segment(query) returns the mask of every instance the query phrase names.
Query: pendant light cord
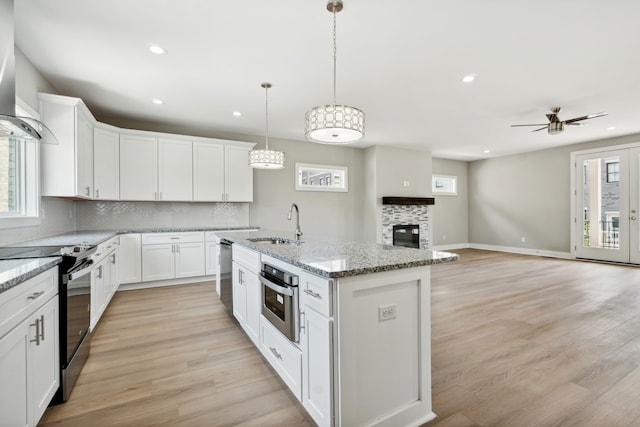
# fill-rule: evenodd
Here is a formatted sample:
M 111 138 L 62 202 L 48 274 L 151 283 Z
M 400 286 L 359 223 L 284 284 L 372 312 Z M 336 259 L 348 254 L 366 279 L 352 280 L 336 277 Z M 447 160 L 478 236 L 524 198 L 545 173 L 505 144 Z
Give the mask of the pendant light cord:
M 336 75 L 337 51 L 336 22 L 336 9 L 334 6 L 333 13 L 333 105 L 336 106 Z
M 266 112 L 265 117 L 265 126 L 266 130 L 265 135 L 266 142 L 265 140 L 266 149 L 268 152 L 269 148 L 268 144 L 269 140 L 269 136 L 268 138 L 269 130 L 268 109 L 268 87 L 271 85 L 265 85 L 265 108 Z

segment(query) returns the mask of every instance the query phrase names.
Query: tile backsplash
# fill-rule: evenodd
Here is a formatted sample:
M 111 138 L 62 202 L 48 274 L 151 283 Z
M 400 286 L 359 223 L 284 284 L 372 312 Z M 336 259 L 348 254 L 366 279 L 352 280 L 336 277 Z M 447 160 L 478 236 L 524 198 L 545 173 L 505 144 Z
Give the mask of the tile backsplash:
M 76 202 L 76 229 L 81 230 L 141 228 L 178 227 L 200 227 L 205 226 L 218 227 L 240 227 L 249 226 L 249 203 L 201 203 L 179 202 L 141 202 L 119 201 L 89 201 L 85 202 Z

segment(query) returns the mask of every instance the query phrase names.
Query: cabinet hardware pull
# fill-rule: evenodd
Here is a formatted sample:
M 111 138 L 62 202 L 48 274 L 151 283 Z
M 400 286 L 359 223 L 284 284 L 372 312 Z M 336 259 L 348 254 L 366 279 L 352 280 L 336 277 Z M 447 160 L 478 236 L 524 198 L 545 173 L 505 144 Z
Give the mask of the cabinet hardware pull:
M 159 200 L 162 200 L 162 192 L 159 192 Z
M 98 267 L 98 269 L 97 278 L 102 279 L 103 275 L 102 272 L 103 267 L 102 265 Z
M 44 291 L 38 291 L 40 292 L 36 292 L 28 296 L 27 299 L 35 300 L 36 299 L 43 295 L 46 292 Z
M 179 237 L 172 237 L 170 239 L 174 240 L 178 240 L 181 238 Z
M 277 352 L 276 348 L 272 347 L 269 347 L 270 351 L 273 353 L 276 358 L 282 360 L 282 355 Z
M 304 293 L 314 298 L 321 299 L 323 299 L 322 298 L 321 294 L 313 292 L 313 291 L 306 289 L 305 288 Z
M 99 198 L 99 189 L 97 189 L 96 188 L 95 193 L 96 198 Z
M 44 322 L 44 313 L 40 318 L 40 326 L 41 324 L 40 333 L 40 340 L 43 341 L 45 340 L 45 336 L 44 333 L 45 329 Z
M 305 313 L 304 311 L 300 311 L 300 326 L 299 328 L 300 330 L 301 335 L 305 329 L 306 331 L 305 317 Z
M 40 319 L 36 319 L 35 322 L 35 324 L 30 324 L 30 326 L 35 326 L 36 328 L 36 334 L 35 339 L 31 339 L 30 342 L 35 342 L 38 347 L 40 343 Z
M 86 187 L 85 188 L 87 197 L 88 196 L 90 196 L 90 188 L 92 187 L 88 186 Z
M 116 254 L 112 254 L 112 264 L 116 264 Z

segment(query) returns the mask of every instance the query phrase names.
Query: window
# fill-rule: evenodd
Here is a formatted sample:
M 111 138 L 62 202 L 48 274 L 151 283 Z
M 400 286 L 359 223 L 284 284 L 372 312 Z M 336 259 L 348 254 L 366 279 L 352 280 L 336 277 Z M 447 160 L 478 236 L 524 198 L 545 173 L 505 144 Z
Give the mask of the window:
M 607 162 L 606 165 L 606 173 L 607 177 L 606 180 L 608 183 L 619 182 L 620 172 L 619 166 L 619 162 Z
M 295 187 L 297 191 L 321 191 L 344 192 L 348 192 L 348 168 L 340 166 L 317 165 L 311 164 L 296 163 L 296 178 Z
M 432 175 L 432 193 L 435 195 L 457 195 L 457 176 L 437 175 Z
M 40 223 L 38 216 L 39 210 L 39 177 L 38 173 L 39 149 L 39 143 L 9 138 L 0 138 L 0 228 L 8 228 L 35 225 Z M 37 118 L 38 114 L 21 101 L 17 99 L 16 115 Z

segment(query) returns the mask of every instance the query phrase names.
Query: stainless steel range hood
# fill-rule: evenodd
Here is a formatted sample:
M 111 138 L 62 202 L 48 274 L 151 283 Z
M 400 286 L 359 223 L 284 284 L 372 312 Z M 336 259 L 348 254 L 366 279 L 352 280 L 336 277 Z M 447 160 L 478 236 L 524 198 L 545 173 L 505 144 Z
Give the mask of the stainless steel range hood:
M 15 64 L 14 41 L 14 0 L 0 0 L 0 127 L 0 139 L 17 139 L 49 144 L 59 144 L 52 132 L 40 121 L 25 117 L 16 117 L 15 112 Z

